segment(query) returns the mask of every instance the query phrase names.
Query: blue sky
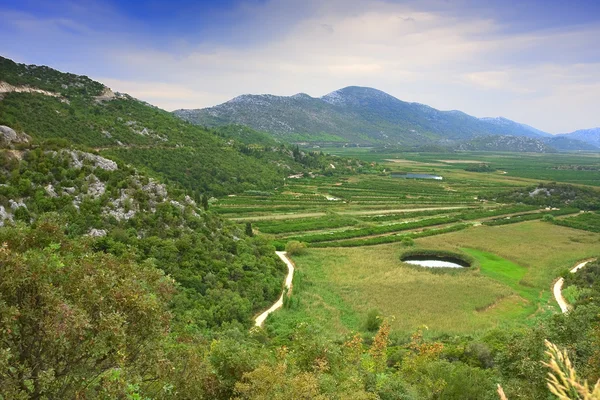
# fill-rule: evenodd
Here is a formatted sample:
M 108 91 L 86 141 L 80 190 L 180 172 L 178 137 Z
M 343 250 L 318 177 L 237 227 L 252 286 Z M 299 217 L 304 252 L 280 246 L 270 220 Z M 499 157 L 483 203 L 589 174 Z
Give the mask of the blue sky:
M 518 2 L 483 0 L 380 0 L 269 0 L 173 1 L 0 0 L 0 54 L 20 62 L 49 65 L 58 69 L 90 76 L 118 91 L 126 92 L 168 110 L 212 106 L 244 93 L 268 93 L 286 95 L 304 92 L 316 97 L 349 85 L 371 86 L 387 92 L 403 100 L 421 102 L 440 109 L 458 109 L 476 116 L 503 116 L 554 133 L 600 126 L 600 45 L 600 1 L 525 0 Z

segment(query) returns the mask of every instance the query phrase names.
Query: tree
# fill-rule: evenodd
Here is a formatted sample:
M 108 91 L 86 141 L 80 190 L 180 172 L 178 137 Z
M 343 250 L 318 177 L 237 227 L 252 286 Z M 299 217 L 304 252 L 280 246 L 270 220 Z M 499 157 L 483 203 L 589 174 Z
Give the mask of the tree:
M 254 235 L 251 222 L 247 222 L 245 226 L 245 232 L 247 236 L 251 237 L 255 236 Z
M 209 206 L 209 203 L 208 198 L 206 194 L 203 194 L 202 197 L 201 201 L 203 209 L 206 210 L 208 210 Z

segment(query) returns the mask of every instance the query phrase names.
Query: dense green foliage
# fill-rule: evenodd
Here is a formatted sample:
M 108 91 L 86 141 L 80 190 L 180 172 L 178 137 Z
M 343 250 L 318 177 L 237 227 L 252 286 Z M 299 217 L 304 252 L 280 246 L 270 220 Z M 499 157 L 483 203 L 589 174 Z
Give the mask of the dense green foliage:
M 138 381 L 144 378 L 144 371 L 153 368 L 160 360 L 161 341 L 169 328 L 170 315 L 166 306 L 175 289 L 173 282 L 150 262 L 138 264 L 130 257 L 118 257 L 91 251 L 89 241 L 70 241 L 58 226 L 47 220 L 40 220 L 34 228 L 4 228 L 0 233 L 0 240 L 3 244 L 0 253 L 0 341 L 3 350 L 0 354 L 0 397 L 8 399 L 75 398 L 79 397 L 98 398 L 116 396 L 129 389 L 120 381 Z
M 596 210 L 600 209 L 600 192 L 594 188 L 554 183 L 541 184 L 536 187 L 531 187 L 497 194 L 496 198 L 498 201 L 520 203 L 549 207 L 563 207 L 567 206 L 584 210 Z
M 488 164 L 483 163 L 481 164 L 476 164 L 470 165 L 465 168 L 465 171 L 474 172 L 493 172 L 497 170 Z
M 572 208 L 564 208 L 566 209 L 554 210 L 548 210 L 543 213 L 527 214 L 521 214 L 515 215 L 508 217 L 495 219 L 488 221 L 483 222 L 484 225 L 493 226 L 503 225 L 522 222 L 525 221 L 530 221 L 540 219 L 549 219 L 553 221 L 554 219 L 553 217 L 578 213 L 580 209 Z
M 242 226 L 224 222 L 217 217 L 198 208 L 193 200 L 180 191 L 173 190 L 123 165 L 119 167 L 110 161 L 87 153 L 67 150 L 43 151 L 39 149 L 21 151 L 19 158 L 9 151 L 1 152 L 2 167 L 0 171 L 0 205 L 5 213 L 3 224 L 14 220 L 34 222 L 46 213 L 59 211 L 64 221 L 64 229 L 71 238 L 86 235 L 96 236 L 93 249 L 117 255 L 129 254 L 141 263 L 150 260 L 176 280 L 182 288 L 174 299 L 173 307 L 180 308 L 179 319 L 198 329 L 218 326 L 226 322 L 248 323 L 251 316 L 278 296 L 284 271 L 283 264 L 272 254 L 273 249 L 262 237 L 251 238 L 246 235 Z
M 567 226 L 572 228 L 579 229 L 600 233 L 600 214 L 592 212 L 588 212 L 586 213 L 582 213 L 576 216 L 558 220 L 559 219 L 552 221 L 558 225 Z

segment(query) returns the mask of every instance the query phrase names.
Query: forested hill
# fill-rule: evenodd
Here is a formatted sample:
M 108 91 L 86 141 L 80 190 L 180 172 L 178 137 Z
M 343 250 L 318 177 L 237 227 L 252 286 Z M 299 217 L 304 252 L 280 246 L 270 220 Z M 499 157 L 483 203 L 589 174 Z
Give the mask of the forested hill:
M 90 153 L 69 149 L 30 147 L 21 142 L 20 149 L 0 149 L 0 226 L 52 224 L 70 238 L 88 237 L 92 249 L 120 256 L 128 255 L 140 262 L 149 262 L 174 278 L 183 288 L 176 297 L 178 317 L 188 315 L 185 323 L 202 329 L 219 326 L 225 322 L 249 323 L 251 316 L 275 298 L 280 290 L 283 267 L 273 256 L 271 247 L 263 239 L 248 237 L 244 231 L 245 227 L 226 222 L 209 212 L 182 191 L 159 182 L 127 166 Z
M 59 140 L 63 146 L 76 145 L 96 150 L 113 158 L 121 159 L 134 166 L 145 169 L 151 175 L 179 183 L 191 192 L 221 195 L 248 190 L 268 189 L 281 185 L 285 176 L 310 170 L 324 173 L 343 160 L 330 158 L 317 153 L 294 156 L 292 149 L 261 137 L 258 133 L 241 132 L 238 139 L 236 129 L 225 128 L 220 132 L 209 130 L 187 123 L 167 112 L 124 94 L 114 93 L 107 87 L 86 77 L 60 72 L 50 68 L 15 63 L 8 59 L 0 57 L 0 124 L 29 135 L 34 141 Z M 250 148 L 248 146 L 255 138 L 258 143 Z M 336 172 L 347 171 L 347 168 L 339 168 Z

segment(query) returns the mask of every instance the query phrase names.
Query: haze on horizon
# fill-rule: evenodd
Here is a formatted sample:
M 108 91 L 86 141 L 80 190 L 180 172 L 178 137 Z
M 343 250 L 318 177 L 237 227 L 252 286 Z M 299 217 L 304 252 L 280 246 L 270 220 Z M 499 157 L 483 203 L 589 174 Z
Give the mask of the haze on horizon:
M 0 0 L 0 54 L 20 62 L 50 66 L 64 71 L 87 75 L 106 84 L 117 91 L 125 92 L 167 110 L 210 107 L 244 93 L 287 95 L 303 92 L 316 97 L 346 86 L 367 86 L 382 90 L 402 100 L 423 103 L 442 110 L 457 109 L 475 116 L 503 116 L 555 134 L 600 126 L 600 48 L 596 43 L 600 33 L 600 2 L 590 0 L 560 1 L 525 0 L 509 7 L 503 1 L 445 0 L 405 1 L 316 0 L 134 1 L 100 0 L 15 1 Z

